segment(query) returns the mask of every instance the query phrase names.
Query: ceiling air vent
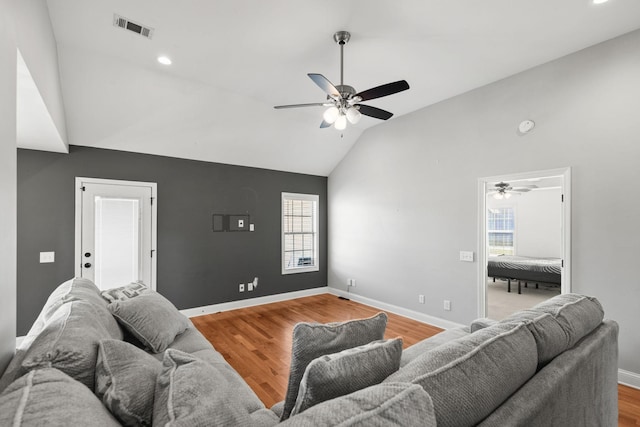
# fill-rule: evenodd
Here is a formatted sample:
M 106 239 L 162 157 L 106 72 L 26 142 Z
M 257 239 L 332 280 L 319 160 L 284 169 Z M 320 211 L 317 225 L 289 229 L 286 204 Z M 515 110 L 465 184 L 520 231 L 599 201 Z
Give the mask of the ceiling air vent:
M 114 14 L 113 26 L 117 27 L 122 28 L 143 36 L 143 37 L 151 39 L 154 31 L 154 29 L 132 21 L 124 17 L 117 14 Z

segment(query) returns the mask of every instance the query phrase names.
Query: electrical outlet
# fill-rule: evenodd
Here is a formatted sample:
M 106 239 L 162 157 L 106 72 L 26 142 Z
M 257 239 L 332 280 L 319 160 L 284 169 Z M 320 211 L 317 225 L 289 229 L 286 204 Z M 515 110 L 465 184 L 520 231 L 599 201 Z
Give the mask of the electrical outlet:
M 447 311 L 451 311 L 451 301 L 449 300 L 444 300 L 444 310 Z
M 40 252 L 40 263 L 51 263 L 55 262 L 55 252 Z
M 248 284 L 247 282 L 247 289 L 248 291 L 252 291 L 254 290 L 254 286 L 253 282 L 249 282 Z
M 239 292 L 244 292 L 245 290 L 245 284 L 240 284 L 239 287 Z
M 421 304 L 425 304 L 425 296 L 421 294 L 419 296 L 419 303 Z
M 254 289 L 258 287 L 258 279 L 259 281 L 258 277 L 254 277 L 253 283 L 253 287 Z
M 348 279 L 348 286 L 351 287 L 356 287 L 356 280 L 354 279 Z

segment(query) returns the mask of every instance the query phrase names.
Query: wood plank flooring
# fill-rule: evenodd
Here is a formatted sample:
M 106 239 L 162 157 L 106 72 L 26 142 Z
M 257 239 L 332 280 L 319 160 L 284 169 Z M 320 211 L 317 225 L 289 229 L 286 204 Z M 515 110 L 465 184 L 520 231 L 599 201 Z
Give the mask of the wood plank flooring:
M 297 322 L 315 322 L 324 323 L 349 320 L 373 316 L 381 310 L 348 300 L 343 300 L 328 294 L 320 295 L 190 318 L 198 329 L 239 373 L 264 403 L 268 407 L 284 399 L 288 382 L 292 329 Z M 442 329 L 387 312 L 389 319 L 385 338 L 403 337 L 405 348 L 421 340 L 437 334 Z M 619 427 L 640 426 L 640 390 L 619 385 Z

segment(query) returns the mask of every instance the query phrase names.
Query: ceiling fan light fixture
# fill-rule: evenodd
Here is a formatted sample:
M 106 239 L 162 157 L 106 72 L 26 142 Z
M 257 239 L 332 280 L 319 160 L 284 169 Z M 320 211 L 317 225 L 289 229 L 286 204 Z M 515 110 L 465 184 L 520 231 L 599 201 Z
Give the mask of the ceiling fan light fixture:
M 510 197 L 512 196 L 511 193 L 505 192 L 504 197 L 506 199 L 512 198 Z
M 357 108 L 353 106 L 347 109 L 346 116 L 348 120 L 351 124 L 357 124 L 361 118 L 361 114 L 358 108 Z
M 500 200 L 504 198 L 504 195 L 502 193 L 498 192 L 499 193 L 495 193 L 493 196 L 495 199 Z
M 343 130 L 346 128 L 347 122 L 347 118 L 346 116 L 341 114 L 337 118 L 334 125 L 336 130 Z
M 337 120 L 340 114 L 339 110 L 336 106 L 331 106 L 324 112 L 323 117 L 323 118 L 327 123 L 332 124 Z

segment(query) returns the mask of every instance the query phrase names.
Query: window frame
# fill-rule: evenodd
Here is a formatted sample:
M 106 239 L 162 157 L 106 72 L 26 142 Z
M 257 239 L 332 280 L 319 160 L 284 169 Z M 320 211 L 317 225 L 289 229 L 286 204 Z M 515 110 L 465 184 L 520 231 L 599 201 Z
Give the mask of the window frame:
M 512 254 L 500 254 L 503 255 L 509 255 L 516 256 L 516 240 L 517 236 L 516 229 L 516 220 L 517 214 L 515 206 L 511 205 L 506 205 L 504 206 L 487 207 L 487 223 L 486 227 L 487 233 L 486 232 L 487 246 L 487 253 L 490 257 L 492 254 L 490 240 L 491 242 L 490 235 L 492 233 L 502 233 L 511 234 L 512 246 Z M 510 230 L 490 229 L 489 226 L 491 209 L 511 210 L 513 218 L 513 229 Z M 500 247 L 505 248 L 505 245 Z M 492 246 L 497 248 L 498 246 Z
M 309 194 L 282 192 L 281 197 L 281 267 L 282 275 L 294 274 L 311 272 L 315 272 L 319 271 L 320 256 L 319 251 L 319 195 L 315 194 Z M 285 231 L 285 202 L 289 200 L 297 200 L 314 202 L 313 217 L 312 221 L 313 225 L 313 252 L 315 256 L 313 265 L 288 267 L 286 264 L 286 257 L 285 244 L 286 236 L 292 233 Z

